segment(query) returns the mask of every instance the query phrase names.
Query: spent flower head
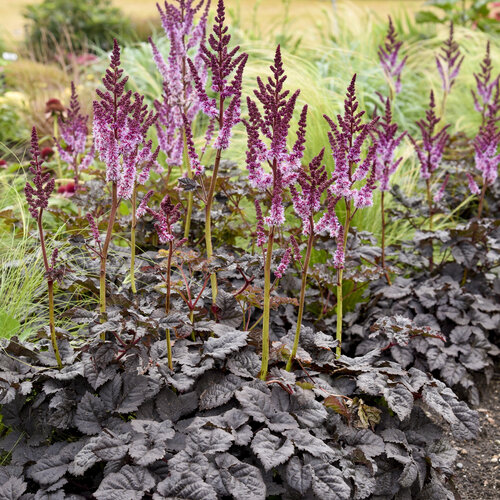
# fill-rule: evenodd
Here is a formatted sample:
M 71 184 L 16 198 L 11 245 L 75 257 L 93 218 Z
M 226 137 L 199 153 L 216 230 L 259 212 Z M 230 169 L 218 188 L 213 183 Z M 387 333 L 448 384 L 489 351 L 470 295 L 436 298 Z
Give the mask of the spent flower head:
M 120 67 L 120 49 L 115 39 L 110 65 L 103 80 L 105 91 L 96 90 L 100 100 L 94 102 L 94 122 L 93 126 L 95 143 L 95 147 L 106 166 L 106 180 L 117 184 L 117 193 L 119 198 L 128 199 L 132 196 L 135 183 L 144 184 L 148 178 L 150 171 L 153 166 L 160 172 L 161 168 L 157 161 L 159 149 L 152 150 L 152 142 L 146 139 L 148 131 L 158 117 L 144 105 L 144 96 L 124 90 L 128 78 L 123 76 L 123 71 Z
M 401 92 L 401 74 L 408 58 L 406 55 L 402 60 L 399 60 L 399 52 L 403 43 L 397 40 L 397 35 L 391 18 L 389 15 L 389 25 L 386 37 L 383 45 L 379 46 L 378 54 L 381 65 L 386 77 L 391 83 L 396 93 Z
M 37 132 L 35 127 L 32 128 L 31 147 L 30 151 L 32 156 L 29 169 L 33 176 L 33 185 L 27 182 L 24 189 L 29 211 L 33 218 L 38 219 L 44 209 L 48 208 L 48 201 L 56 183 L 49 172 L 44 172 L 42 168 L 43 162 L 40 151 Z

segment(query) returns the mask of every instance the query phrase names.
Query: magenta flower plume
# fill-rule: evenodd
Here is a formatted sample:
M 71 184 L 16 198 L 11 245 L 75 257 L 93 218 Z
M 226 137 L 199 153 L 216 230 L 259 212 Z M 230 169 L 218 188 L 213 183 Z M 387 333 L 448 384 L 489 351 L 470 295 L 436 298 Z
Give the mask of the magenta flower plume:
M 414 138 L 409 136 L 415 148 L 420 164 L 422 178 L 426 180 L 430 179 L 431 175 L 438 167 L 441 161 L 445 147 L 448 142 L 449 138 L 447 131 L 449 125 L 446 125 L 436 133 L 436 127 L 440 120 L 436 115 L 435 110 L 435 102 L 433 93 L 431 90 L 429 108 L 426 112 L 426 119 L 418 121 L 417 124 L 421 132 L 422 138 L 422 144 L 418 144 Z
M 314 223 L 314 217 L 321 209 L 321 198 L 333 181 L 333 179 L 329 178 L 325 167 L 322 163 L 324 155 L 324 147 L 319 154 L 310 162 L 307 168 L 303 167 L 300 169 L 297 181 L 297 185 L 291 185 L 290 189 L 296 215 L 302 220 L 303 234 L 318 234 L 318 229 L 322 231 L 325 229 L 322 219 L 319 225 Z
M 279 279 L 283 276 L 285 272 L 288 268 L 290 264 L 291 260 L 292 253 L 290 247 L 288 247 L 282 257 L 280 263 L 274 273 L 275 277 Z
M 450 22 L 449 36 L 441 48 L 441 54 L 436 55 L 436 63 L 442 82 L 442 89 L 447 93 L 449 93 L 459 73 L 464 58 L 461 54 L 459 46 L 454 37 L 454 27 L 453 22 Z
M 212 33 L 208 36 L 208 45 L 202 45 L 200 49 L 200 56 L 211 77 L 211 90 L 220 96 L 218 109 L 216 100 L 208 97 L 205 88 L 205 82 L 201 77 L 196 61 L 188 60 L 191 75 L 194 79 L 196 92 L 203 112 L 212 119 L 217 119 L 219 123 L 219 131 L 213 145 L 214 149 L 223 150 L 229 147 L 233 127 L 240 121 L 240 107 L 243 73 L 248 57 L 246 53 L 237 54 L 240 47 L 229 48 L 231 37 L 225 24 L 225 8 L 223 0 L 219 0 Z M 224 101 L 231 99 L 226 109 L 224 111 Z
M 124 90 L 128 78 L 123 76 L 123 71 L 120 67 L 120 49 L 115 39 L 110 65 L 103 80 L 105 91 L 96 90 L 100 100 L 94 102 L 94 132 L 95 146 L 102 160 L 106 166 L 106 180 L 117 184 L 117 192 L 118 198 L 129 199 L 132 195 L 135 183 L 143 183 L 147 180 L 151 167 L 162 170 L 157 161 L 158 150 L 152 151 L 152 142 L 146 140 L 147 132 L 157 119 L 157 115 L 148 110 L 144 102 L 144 96 Z
M 41 157 L 37 132 L 35 127 L 32 128 L 31 147 L 30 151 L 32 156 L 29 169 L 33 176 L 33 182 L 34 186 L 27 182 L 24 189 L 29 211 L 33 218 L 38 219 L 41 215 L 43 210 L 48 208 L 48 201 L 54 189 L 55 181 L 48 172 L 44 173 L 42 169 L 43 161 Z
M 373 139 L 379 117 L 376 117 L 366 123 L 362 123 L 363 111 L 358 111 L 359 104 L 357 100 L 355 87 L 356 75 L 354 75 L 347 90 L 347 94 L 344 104 L 344 116 L 337 115 L 338 124 L 334 123 L 332 119 L 325 115 L 324 116 L 331 128 L 328 135 L 335 167 L 332 178 L 334 182 L 331 187 L 331 193 L 334 198 L 343 198 L 349 203 L 352 199 L 356 208 L 361 208 L 372 204 L 371 193 L 375 187 L 374 180 L 374 171 L 376 163 L 376 157 L 377 145 L 372 143 L 369 147 L 366 155 L 362 158 L 362 150 L 364 143 Z M 354 188 L 356 182 L 368 179 L 371 181 L 361 188 Z
M 88 213 L 85 218 L 87 218 L 94 242 L 96 248 L 99 249 L 101 248 L 102 244 L 100 233 L 96 222 L 95 219 L 92 214 Z
M 398 129 L 398 125 L 392 122 L 392 113 L 390 100 L 386 98 L 385 107 L 385 113 L 380 122 L 376 131 L 378 138 L 377 144 L 375 177 L 379 184 L 380 191 L 389 191 L 389 181 L 392 174 L 396 171 L 402 160 L 402 156 L 395 160 L 394 155 L 395 151 L 405 136 L 406 132 L 397 135 Z
M 473 96 L 475 109 L 483 115 L 483 120 L 491 117 L 495 117 L 500 107 L 500 99 L 499 90 L 500 74 L 495 77 L 497 78 L 492 79 L 492 73 L 493 67 L 490 55 L 490 43 L 488 40 L 485 55 L 480 65 L 481 71 L 474 75 L 476 82 L 476 91 L 470 90 Z
M 263 247 L 267 239 L 267 236 L 264 227 L 264 221 L 262 212 L 261 207 L 259 202 L 256 198 L 254 201 L 256 212 L 257 227 L 256 229 L 257 241 L 256 243 L 258 247 Z
M 263 219 L 268 226 L 281 226 L 285 221 L 284 213 L 283 198 L 285 191 L 296 182 L 299 176 L 305 138 L 307 106 L 303 108 L 295 143 L 290 151 L 287 147 L 287 140 L 296 102 L 300 91 L 296 91 L 287 99 L 289 91 L 283 91 L 283 84 L 287 78 L 284 72 L 280 49 L 278 45 L 275 56 L 274 63 L 271 67 L 272 76 L 265 85 L 260 78 L 257 79 L 258 87 L 254 92 L 263 109 L 262 114 L 254 100 L 247 98 L 249 118 L 245 123 L 248 137 L 247 158 L 247 166 L 249 173 L 249 180 L 252 185 L 262 190 L 269 189 L 271 201 L 269 216 Z
M 195 88 L 195 80 L 188 68 L 188 52 L 192 55 L 194 63 L 199 72 L 200 85 L 204 86 L 207 76 L 206 67 L 201 57 L 201 48 L 205 42 L 207 21 L 210 4 L 210 0 L 177 0 L 173 3 L 164 2 L 164 8 L 157 4 L 163 28 L 169 42 L 169 52 L 166 60 L 150 37 L 149 41 L 152 47 L 154 61 L 163 79 L 164 94 L 161 101 L 155 101 L 154 105 L 159 116 L 156 125 L 160 147 L 165 154 L 169 165 L 181 165 L 183 156 L 183 140 L 184 114 L 191 125 L 203 105 Z M 199 21 L 195 23 L 196 14 L 202 11 Z
M 446 174 L 445 178 L 439 189 L 436 193 L 433 198 L 434 202 L 438 203 L 443 198 L 445 191 L 447 185 L 449 180 L 449 174 Z
M 478 134 L 474 140 L 475 158 L 475 166 L 481 173 L 484 185 L 489 186 L 493 184 L 496 180 L 498 175 L 498 168 L 500 164 L 500 154 L 497 152 L 500 144 L 500 132 L 494 119 L 490 118 L 486 124 L 482 126 Z
M 397 35 L 391 18 L 389 15 L 389 25 L 387 34 L 383 46 L 379 46 L 378 54 L 381 65 L 386 77 L 391 83 L 397 95 L 401 90 L 401 74 L 408 57 L 406 56 L 400 61 L 398 60 L 399 54 L 402 44 L 402 42 L 397 40 Z
M 336 244 L 337 248 L 334 254 L 333 262 L 334 268 L 339 270 L 344 269 L 345 261 L 345 255 L 343 246 L 344 244 L 344 227 L 340 224 L 336 238 Z
M 94 148 L 93 144 L 87 152 L 87 145 L 88 129 L 87 124 L 89 117 L 82 114 L 74 82 L 71 82 L 71 95 L 69 107 L 66 110 L 66 116 L 65 120 L 60 114 L 58 120 L 60 135 L 65 144 L 62 144 L 56 140 L 56 146 L 58 149 L 61 159 L 67 163 L 75 173 L 75 180 L 78 180 L 78 175 L 80 171 L 89 167 L 94 158 Z
M 479 195 L 481 191 L 480 190 L 472 175 L 471 174 L 467 172 L 466 174 L 468 181 L 468 185 L 470 192 L 476 195 Z
M 173 232 L 173 226 L 180 218 L 180 204 L 173 205 L 170 198 L 167 194 L 160 204 L 160 210 L 156 211 L 147 206 L 147 204 L 153 193 L 153 191 L 149 191 L 138 207 L 137 216 L 141 217 L 147 212 L 155 221 L 155 228 L 159 237 L 160 243 L 164 244 L 175 240 L 175 236 Z

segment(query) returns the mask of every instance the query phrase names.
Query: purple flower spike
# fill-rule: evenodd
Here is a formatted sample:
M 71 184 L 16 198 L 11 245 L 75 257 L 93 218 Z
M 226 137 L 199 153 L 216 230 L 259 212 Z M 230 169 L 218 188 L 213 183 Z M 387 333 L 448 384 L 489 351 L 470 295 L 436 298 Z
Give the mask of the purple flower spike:
M 291 261 L 291 251 L 290 247 L 288 247 L 282 257 L 281 261 L 276 270 L 274 274 L 277 279 L 281 278 L 289 266 Z
M 31 147 L 30 151 L 32 156 L 30 171 L 34 176 L 33 180 L 34 188 L 28 181 L 24 189 L 29 211 L 33 218 L 38 219 L 44 209 L 48 209 L 48 201 L 56 183 L 49 173 L 43 173 L 42 167 L 43 161 L 40 152 L 37 132 L 35 127 L 32 128 Z
M 367 176 L 371 179 L 369 189 L 372 190 L 373 174 L 375 163 L 376 145 L 368 147 L 368 152 L 363 160 L 361 153 L 363 144 L 371 139 L 376 129 L 379 118 L 375 117 L 370 121 L 363 124 L 362 119 L 365 111 L 358 111 L 359 104 L 357 100 L 355 89 L 356 76 L 355 74 L 347 90 L 347 94 L 344 104 L 344 116 L 337 115 L 338 124 L 324 114 L 324 116 L 331 128 L 328 135 L 335 167 L 332 178 L 334 182 L 330 189 L 333 198 L 343 198 L 347 201 L 359 199 L 360 206 L 368 202 L 369 198 L 368 188 L 361 188 L 363 193 L 359 194 L 359 189 L 354 187 L 355 182 L 365 180 Z
M 500 131 L 497 126 L 495 119 L 490 118 L 486 124 L 482 126 L 478 134 L 474 140 L 475 156 L 475 164 L 477 169 L 481 172 L 484 184 L 487 186 L 493 185 L 496 180 L 498 175 L 498 167 L 500 164 L 500 154 L 497 153 L 500 142 Z
M 422 178 L 426 180 L 430 178 L 432 174 L 438 167 L 441 161 L 444 149 L 449 139 L 447 131 L 449 125 L 444 126 L 439 132 L 435 132 L 436 126 L 441 120 L 435 115 L 435 102 L 433 93 L 431 90 L 429 108 L 426 112 L 426 119 L 418 121 L 417 124 L 420 129 L 422 137 L 422 144 L 417 144 L 416 140 L 410 136 L 410 138 L 415 148 L 420 164 Z
M 378 137 L 376 156 L 376 180 L 379 181 L 379 189 L 382 191 L 389 191 L 389 180 L 392 174 L 396 171 L 403 158 L 394 159 L 394 154 L 396 149 L 400 144 L 407 132 L 397 135 L 398 127 L 397 123 L 392 123 L 392 113 L 390 100 L 386 98 L 385 107 L 385 113 L 380 122 L 376 132 Z
M 449 36 L 441 48 L 442 54 L 436 55 L 436 63 L 442 82 L 442 89 L 447 93 L 449 93 L 457 77 L 464 58 L 461 54 L 458 43 L 454 39 L 454 27 L 453 22 L 450 22 L 450 27 Z
M 144 102 L 144 96 L 124 90 L 128 77 L 122 78 L 123 71 L 120 67 L 120 49 L 115 39 L 110 66 L 103 80 L 105 91 L 96 90 L 100 100 L 94 102 L 94 130 L 95 146 L 100 155 L 100 159 L 106 164 L 106 179 L 117 184 L 118 198 L 129 199 L 132 195 L 134 186 L 137 182 L 144 183 L 149 176 L 150 169 L 154 166 L 158 171 L 162 169 L 157 162 L 158 151 L 151 151 L 152 141 L 147 141 L 146 137 L 149 129 L 157 119 L 157 115 L 148 110 Z
M 378 54 L 381 65 L 386 77 L 392 84 L 397 95 L 401 90 L 401 74 L 408 58 L 406 55 L 401 61 L 398 60 L 399 52 L 403 43 L 397 40 L 397 35 L 391 18 L 389 15 L 389 25 L 387 34 L 383 46 L 379 46 Z
M 336 238 L 336 242 L 337 246 L 334 256 L 333 263 L 335 269 L 343 269 L 345 264 L 345 257 L 343 248 L 344 240 L 344 229 L 342 225 L 339 226 L 338 234 Z
M 160 243 L 164 244 L 175 240 L 175 236 L 173 232 L 173 226 L 180 218 L 180 204 L 173 205 L 170 198 L 167 194 L 160 204 L 160 211 L 155 211 L 146 205 L 153 194 L 153 191 L 149 191 L 140 204 L 137 210 L 137 216 L 141 217 L 147 212 L 155 221 L 155 228 L 159 237 Z
M 164 8 L 157 4 L 163 28 L 169 42 L 169 56 L 165 59 L 150 37 L 149 41 L 152 48 L 154 61 L 163 79 L 164 94 L 162 100 L 154 103 L 159 116 L 156 126 L 161 150 L 165 153 L 167 162 L 170 166 L 182 164 L 183 154 L 183 140 L 184 114 L 191 125 L 200 111 L 208 103 L 200 101 L 197 86 L 204 88 L 207 76 L 207 69 L 201 57 L 201 47 L 205 44 L 206 29 L 210 0 L 176 0 L 172 3 L 164 2 Z M 188 52 L 193 55 L 194 66 L 199 69 L 195 79 L 188 66 Z M 201 18 L 195 24 L 195 16 L 203 8 Z
M 303 258 L 302 257 L 298 243 L 294 236 L 292 235 L 290 238 L 290 242 L 292 246 L 293 250 L 293 257 L 295 261 L 299 261 Z
M 481 72 L 473 75 L 476 81 L 476 93 L 473 89 L 471 91 L 474 101 L 475 109 L 482 114 L 484 120 L 491 117 L 495 117 L 500 107 L 500 98 L 499 91 L 500 73 L 496 78 L 492 80 L 492 61 L 490 55 L 490 43 L 488 40 L 486 49 L 486 53 L 481 63 Z
M 258 247 L 263 247 L 267 239 L 264 227 L 264 221 L 259 201 L 255 200 L 254 202 L 255 204 L 257 224 L 256 235 L 257 233 L 257 241 L 256 243 Z
M 438 203 L 443 198 L 447 184 L 449 180 L 449 174 L 446 174 L 445 178 L 440 188 L 433 198 L 434 202 Z
M 99 230 L 95 220 L 92 214 L 88 213 L 86 217 L 89 223 L 90 228 L 96 247 L 99 248 L 101 247 L 101 239 Z
M 65 144 L 63 146 L 56 138 L 56 146 L 59 152 L 61 159 L 67 163 L 75 173 L 75 181 L 77 181 L 79 172 L 89 166 L 92 162 L 94 158 L 94 149 L 93 145 L 86 154 L 86 147 L 88 132 L 87 122 L 89 117 L 80 113 L 80 106 L 74 82 L 71 82 L 71 93 L 70 104 L 66 111 L 66 117 L 64 120 L 59 114 L 58 121 L 60 135 Z
M 285 191 L 296 182 L 300 174 L 301 160 L 303 155 L 305 138 L 307 108 L 302 110 L 295 146 L 290 152 L 287 147 L 287 141 L 289 130 L 299 91 L 297 91 L 288 98 L 289 91 L 283 91 L 283 84 L 286 79 L 284 72 L 280 49 L 278 45 L 275 56 L 274 63 L 271 67 L 272 76 L 265 85 L 260 78 L 257 78 L 258 88 L 254 93 L 257 99 L 261 103 L 263 110 L 262 114 L 254 100 L 247 98 L 249 118 L 245 123 L 248 137 L 246 159 L 250 183 L 255 187 L 264 190 L 270 189 L 271 206 L 269 216 L 264 219 L 267 226 L 281 226 L 285 220 L 284 214 L 283 197 Z
M 472 175 L 471 174 L 467 172 L 466 174 L 468 181 L 468 185 L 469 189 L 473 194 L 478 195 L 480 194 L 480 190 Z

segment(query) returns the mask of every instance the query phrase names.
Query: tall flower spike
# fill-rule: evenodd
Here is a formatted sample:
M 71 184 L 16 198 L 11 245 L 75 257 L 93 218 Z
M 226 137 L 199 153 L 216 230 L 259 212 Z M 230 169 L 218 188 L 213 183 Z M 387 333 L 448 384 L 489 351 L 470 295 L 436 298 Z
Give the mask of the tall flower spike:
M 154 61 L 163 79 L 164 94 L 161 101 L 156 100 L 154 104 L 159 116 L 156 126 L 161 150 L 165 153 L 167 164 L 172 167 L 182 165 L 184 141 L 183 133 L 184 127 L 184 115 L 191 125 L 204 104 L 200 101 L 198 93 L 195 88 L 197 84 L 203 87 L 207 77 L 206 67 L 201 57 L 201 48 L 205 42 L 207 21 L 210 4 L 210 0 L 176 0 L 172 3 L 164 2 L 164 8 L 157 4 L 158 9 L 164 31 L 169 41 L 169 52 L 166 60 L 150 37 L 149 41 L 152 48 Z M 200 81 L 196 82 L 188 67 L 188 52 L 192 54 L 194 64 L 198 70 L 197 76 Z M 196 14 L 202 11 L 199 21 L 195 23 Z
M 94 158 L 94 145 L 87 151 L 87 146 L 88 129 L 87 124 L 89 116 L 82 114 L 74 82 L 71 82 L 71 95 L 69 107 L 66 110 L 66 117 L 63 121 L 62 115 L 58 117 L 59 132 L 64 144 L 61 144 L 56 138 L 56 143 L 61 159 L 67 163 L 74 172 L 75 180 L 75 184 L 78 184 L 79 174 L 82 169 L 88 168 Z
M 123 77 L 123 71 L 120 67 L 120 49 L 115 39 L 110 66 L 103 80 L 105 91 L 96 90 L 100 100 L 94 102 L 94 130 L 95 146 L 100 155 L 100 159 L 106 164 L 106 179 L 117 184 L 117 194 L 120 199 L 130 199 L 136 182 L 144 183 L 152 166 L 161 171 L 161 166 L 157 162 L 157 152 L 151 150 L 152 142 L 145 140 L 149 129 L 157 119 L 157 115 L 147 109 L 142 95 L 124 90 L 128 77 Z
M 459 73 L 464 58 L 461 54 L 459 46 L 454 37 L 454 27 L 453 22 L 450 22 L 449 36 L 441 48 L 441 54 L 438 54 L 435 59 L 436 63 L 442 82 L 442 88 L 445 93 L 449 93 Z
M 440 131 L 436 132 L 436 125 L 442 120 L 436 116 L 434 94 L 431 90 L 430 97 L 429 108 L 426 112 L 426 119 L 417 121 L 417 125 L 421 131 L 422 139 L 422 144 L 418 144 L 412 136 L 409 137 L 414 146 L 418 156 L 420 164 L 422 178 L 426 180 L 430 178 L 432 174 L 438 167 L 441 161 L 444 149 L 449 139 L 447 131 L 449 124 L 444 126 Z
M 395 151 L 405 136 L 406 132 L 397 135 L 398 129 L 397 123 L 392 123 L 392 113 L 390 100 L 386 98 L 385 107 L 385 113 L 380 122 L 376 131 L 378 139 L 377 143 L 376 162 L 376 180 L 379 181 L 379 189 L 382 191 L 389 191 L 389 181 L 392 174 L 396 171 L 402 160 L 402 156 L 395 160 L 394 155 Z
M 481 173 L 484 185 L 489 186 L 495 183 L 498 175 L 498 168 L 500 164 L 500 154 L 497 152 L 500 144 L 500 131 L 494 119 L 490 118 L 486 124 L 482 126 L 479 133 L 474 140 L 475 158 L 475 166 Z
M 483 126 L 486 119 L 491 117 L 495 117 L 500 106 L 499 90 L 500 74 L 495 77 L 497 78 L 492 79 L 492 73 L 493 67 L 490 52 L 490 43 L 488 40 L 486 48 L 486 52 L 480 66 L 481 71 L 473 74 L 476 82 L 476 91 L 470 89 L 473 97 L 475 109 L 483 116 Z
M 402 44 L 402 42 L 397 40 L 397 35 L 391 18 L 389 15 L 389 25 L 383 46 L 379 46 L 378 53 L 379 59 L 383 70 L 387 78 L 397 94 L 401 91 L 401 74 L 408 58 L 406 55 L 401 61 L 398 60 L 399 54 Z
M 32 156 L 30 163 L 30 171 L 34 176 L 33 181 L 34 187 L 28 181 L 25 186 L 25 194 L 27 201 L 29 211 L 33 218 L 38 219 L 41 212 L 48 207 L 48 201 L 55 185 L 55 181 L 48 172 L 44 173 L 42 169 L 43 160 L 41 158 L 37 132 L 35 127 L 32 128 L 31 147 L 30 151 Z

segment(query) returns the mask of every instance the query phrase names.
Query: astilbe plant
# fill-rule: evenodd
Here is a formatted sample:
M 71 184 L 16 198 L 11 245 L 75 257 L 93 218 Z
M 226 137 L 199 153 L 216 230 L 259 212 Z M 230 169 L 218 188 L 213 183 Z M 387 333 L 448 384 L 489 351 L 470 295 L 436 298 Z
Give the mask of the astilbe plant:
M 492 73 L 493 67 L 490 52 L 490 43 L 488 40 L 486 48 L 486 52 L 480 66 L 481 70 L 479 73 L 475 73 L 474 76 L 476 83 L 476 91 L 470 89 L 474 100 L 474 106 L 477 111 L 481 113 L 482 121 L 481 125 L 485 125 L 486 121 L 496 116 L 500 107 L 500 73 L 496 78 L 492 78 Z
M 219 0 L 212 33 L 208 36 L 208 46 L 201 46 L 201 58 L 208 70 L 211 80 L 211 90 L 218 96 L 214 99 L 208 96 L 194 60 L 188 59 L 190 70 L 195 82 L 195 86 L 201 105 L 202 111 L 211 119 L 215 119 L 217 127 L 217 136 L 213 145 L 216 151 L 216 155 L 208 189 L 205 188 L 205 183 L 201 181 L 203 193 L 202 198 L 205 210 L 205 239 L 207 260 L 213 257 L 211 212 L 223 150 L 229 147 L 233 128 L 240 120 L 240 107 L 243 73 L 248 57 L 246 53 L 238 53 L 240 47 L 229 48 L 231 37 L 225 24 L 225 8 L 223 0 Z M 186 127 L 188 133 L 188 151 L 192 169 L 197 174 L 201 175 L 204 170 L 193 144 L 190 128 Z M 217 278 L 215 272 L 211 276 L 212 297 L 214 304 L 217 296 Z
M 188 131 L 192 126 L 201 108 L 201 104 L 195 85 L 193 76 L 188 66 L 189 53 L 197 69 L 200 80 L 204 83 L 207 77 L 207 69 L 202 56 L 202 48 L 205 42 L 207 20 L 211 0 L 176 0 L 172 3 L 165 1 L 163 10 L 157 3 L 163 29 L 169 41 L 169 52 L 166 61 L 153 41 L 149 39 L 153 52 L 153 58 L 162 77 L 164 93 L 161 101 L 156 100 L 154 104 L 159 116 L 156 125 L 159 145 L 166 156 L 169 174 L 172 166 L 181 166 L 184 174 L 191 178 L 193 174 L 188 157 Z M 188 194 L 188 206 L 185 224 L 185 238 L 189 235 L 193 202 L 193 194 L 190 190 Z M 199 21 L 195 23 L 196 14 L 202 11 Z M 209 125 L 208 132 L 213 128 Z M 210 139 L 209 133 L 206 139 Z
M 292 350 L 286 368 L 290 372 L 298 348 L 305 304 L 305 295 L 309 268 L 316 235 L 327 228 L 328 214 L 322 217 L 315 223 L 315 215 L 321 211 L 322 205 L 322 199 L 333 180 L 328 174 L 325 167 L 322 163 L 324 155 L 324 149 L 309 163 L 308 167 L 301 166 L 296 185 L 290 185 L 295 213 L 302 222 L 302 234 L 307 237 L 306 253 L 303 260 L 296 240 L 292 237 L 291 241 L 295 260 L 301 264 L 301 285 L 299 301 L 299 308 L 296 329 Z
M 181 245 L 184 241 L 177 238 L 173 230 L 173 226 L 180 220 L 180 204 L 173 204 L 168 194 L 166 195 L 160 204 L 160 210 L 156 211 L 147 206 L 148 202 L 154 192 L 150 190 L 141 202 L 137 210 L 137 217 L 141 217 L 147 213 L 155 220 L 155 227 L 161 244 L 168 244 L 168 251 L 166 277 L 166 290 L 165 311 L 167 315 L 170 311 L 171 285 L 171 279 L 172 259 L 175 248 Z M 166 335 L 168 358 L 168 366 L 172 370 L 172 355 L 170 333 L 168 329 Z
M 25 194 L 30 214 L 36 221 L 38 229 L 43 260 L 48 287 L 49 317 L 49 325 L 51 341 L 58 367 L 62 369 L 62 363 L 57 341 L 55 328 L 54 305 L 54 282 L 59 276 L 61 270 L 57 268 L 56 263 L 58 255 L 58 251 L 55 247 L 49 262 L 45 241 L 43 226 L 43 213 L 48 207 L 48 203 L 50 196 L 54 189 L 55 182 L 50 173 L 44 172 L 42 167 L 43 163 L 40 152 L 37 131 L 33 126 L 31 140 L 31 151 L 32 159 L 30 163 L 30 172 L 34 175 L 32 186 L 28 180 L 25 186 Z
M 87 124 L 89 117 L 82 114 L 80 105 L 74 82 L 71 82 L 71 95 L 69 107 L 66 110 L 66 116 L 58 115 L 58 124 L 60 139 L 62 139 L 63 143 L 55 138 L 56 144 L 60 158 L 73 170 L 75 190 L 78 189 L 80 171 L 87 169 L 94 159 L 94 148 L 93 144 L 87 152 L 88 125 Z
M 469 184 L 469 188 L 471 192 L 479 196 L 478 217 L 482 216 L 485 194 L 488 187 L 494 184 L 498 176 L 498 168 L 500 164 L 500 153 L 498 153 L 498 148 L 500 144 L 500 131 L 494 118 L 490 117 L 486 124 L 481 127 L 479 132 L 473 142 L 475 151 L 475 165 L 477 170 L 481 173 L 482 179 L 482 189 L 479 188 L 471 174 L 467 173 Z
M 159 149 L 152 150 L 152 141 L 146 139 L 147 132 L 156 120 L 156 115 L 143 104 L 144 97 L 135 92 L 133 96 L 131 91 L 124 91 L 128 77 L 123 77 L 123 71 L 120 67 L 120 49 L 115 39 L 110 65 L 103 80 L 105 91 L 96 90 L 100 100 L 94 102 L 94 122 L 93 126 L 95 147 L 106 167 L 106 181 L 111 182 L 112 190 L 111 211 L 109 216 L 106 235 L 100 255 L 100 309 L 103 314 L 106 310 L 106 262 L 117 210 L 121 200 L 132 200 L 131 248 L 132 252 L 131 269 L 131 288 L 135 292 L 134 268 L 135 264 L 135 237 L 137 185 L 145 183 L 149 177 L 151 168 L 161 169 L 157 161 Z
M 459 46 L 454 37 L 454 27 L 453 22 L 450 22 L 449 35 L 441 48 L 441 54 L 438 54 L 435 59 L 437 67 L 442 83 L 443 97 L 441 109 L 441 116 L 444 116 L 447 98 L 455 82 L 458 75 L 465 56 L 462 56 Z
M 378 52 L 379 60 L 389 85 L 390 93 L 390 100 L 393 101 L 396 94 L 400 92 L 402 87 L 401 82 L 401 74 L 409 56 L 406 56 L 399 60 L 399 53 L 403 42 L 398 41 L 396 32 L 391 18 L 389 15 L 389 25 L 385 40 L 383 45 L 379 46 Z
M 422 140 L 419 144 L 411 135 L 410 138 L 416 150 L 420 166 L 421 177 L 426 181 L 426 194 L 429 213 L 429 229 L 433 231 L 434 198 L 431 191 L 433 176 L 441 162 L 445 146 L 447 145 L 449 138 L 447 131 L 449 124 L 437 131 L 437 126 L 441 119 L 437 117 L 435 110 L 436 106 L 433 91 L 431 91 L 429 107 L 426 113 L 426 118 L 416 122 L 421 132 Z M 438 200 L 442 194 L 441 189 L 436 195 Z
M 275 54 L 274 63 L 271 67 L 272 77 L 268 77 L 267 84 L 257 77 L 258 90 L 253 91 L 262 108 L 262 113 L 254 100 L 247 98 L 249 118 L 245 123 L 248 139 L 246 159 L 250 185 L 266 193 L 270 205 L 267 217 L 263 217 L 260 206 L 257 210 L 258 230 L 258 246 L 268 245 L 263 251 L 265 256 L 264 273 L 264 292 L 262 342 L 262 361 L 260 378 L 266 380 L 269 360 L 269 337 L 272 254 L 276 233 L 285 223 L 284 198 L 285 192 L 298 180 L 304 149 L 306 128 L 307 106 L 303 107 L 300 117 L 296 140 L 291 150 L 286 146 L 291 122 L 300 90 L 295 91 L 292 95 L 282 88 L 286 78 L 283 66 L 280 47 L 278 46 Z M 291 251 L 287 249 L 277 270 L 277 278 L 283 274 L 285 266 L 290 263 Z M 264 226 L 269 227 L 266 235 Z
M 334 182 L 329 189 L 329 219 L 328 224 L 331 236 L 336 239 L 337 247 L 334 257 L 334 265 L 337 270 L 337 318 L 336 337 L 338 342 L 337 351 L 337 357 L 341 354 L 343 308 L 343 298 L 342 293 L 345 253 L 349 231 L 354 217 L 358 210 L 373 205 L 373 191 L 376 186 L 377 143 L 374 136 L 379 118 L 377 117 L 363 123 L 362 118 L 365 112 L 358 110 L 359 106 L 355 90 L 356 75 L 354 75 L 348 88 L 346 98 L 344 102 L 344 115 L 337 115 L 337 124 L 325 114 L 324 116 L 330 127 L 328 135 L 335 167 L 332 177 Z M 341 222 L 335 213 L 336 207 L 341 200 L 344 204 L 345 211 Z M 368 148 L 365 155 L 362 151 L 366 141 Z M 364 181 L 364 185 L 356 187 L 359 183 Z
M 391 100 L 387 98 L 385 104 L 385 113 L 380 121 L 376 131 L 378 139 L 377 143 L 376 162 L 375 174 L 377 179 L 381 193 L 380 210 L 381 208 L 381 263 L 389 285 L 390 281 L 389 275 L 386 269 L 385 256 L 385 234 L 386 230 L 385 209 L 384 205 L 385 193 L 389 191 L 390 187 L 390 178 L 395 172 L 402 161 L 402 157 L 395 159 L 395 152 L 402 140 L 406 135 L 406 131 L 398 135 L 398 127 L 397 123 L 392 122 L 392 117 Z

